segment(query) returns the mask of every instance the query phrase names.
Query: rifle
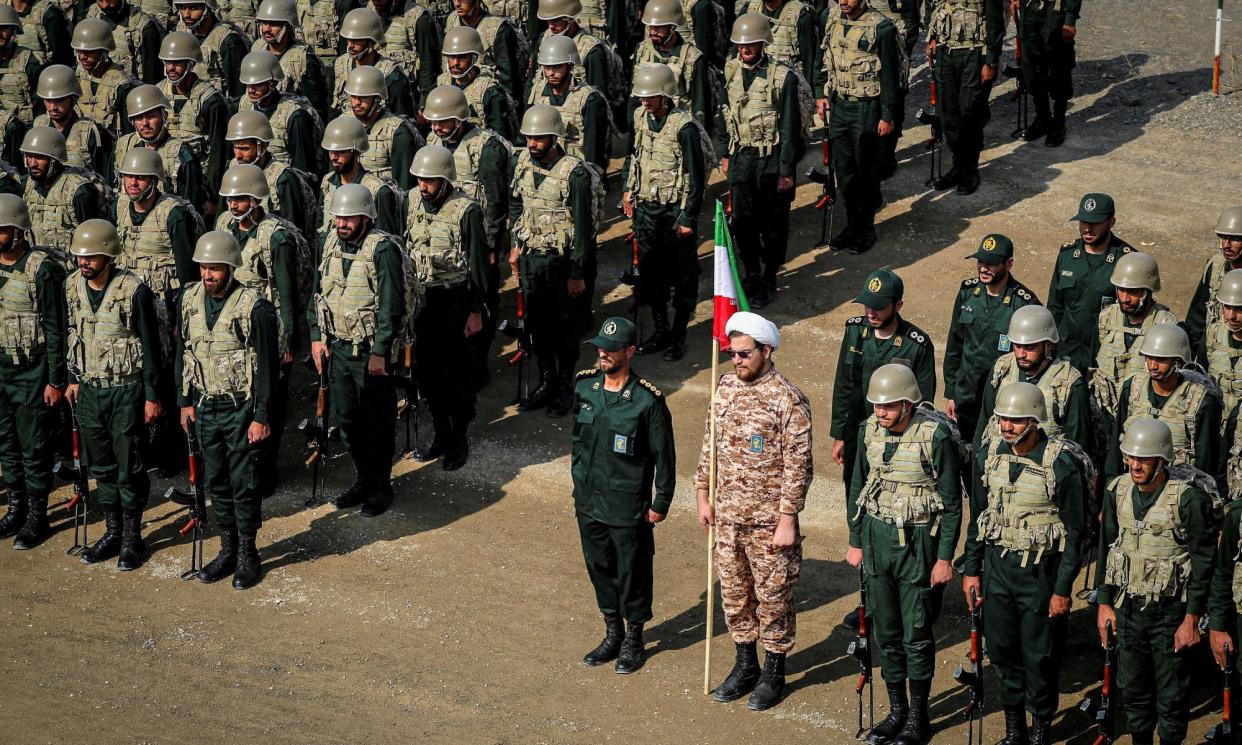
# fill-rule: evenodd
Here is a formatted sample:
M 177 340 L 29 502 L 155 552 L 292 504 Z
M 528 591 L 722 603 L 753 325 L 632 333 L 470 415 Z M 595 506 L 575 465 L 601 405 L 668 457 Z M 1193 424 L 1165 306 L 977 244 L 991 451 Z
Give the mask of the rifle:
M 941 145 L 942 135 L 941 122 L 938 112 L 938 99 L 937 84 L 935 76 L 935 60 L 933 54 L 929 59 L 930 80 L 929 109 L 920 108 L 916 114 L 916 118 L 920 124 L 928 125 L 931 129 L 931 137 L 924 147 L 932 151 L 929 166 L 929 178 L 924 184 L 931 187 L 942 174 L 942 159 Z
M 508 365 L 516 365 L 518 378 L 516 394 L 514 402 L 520 404 L 525 402 L 529 396 L 529 383 L 527 379 L 525 367 L 526 360 L 533 354 L 531 338 L 526 326 L 526 312 L 524 291 L 519 283 L 517 291 L 516 308 L 516 324 L 510 325 L 508 319 L 502 320 L 498 326 L 499 330 L 515 340 L 517 344 L 517 350 L 508 360 Z
M 303 506 L 309 507 L 315 505 L 326 489 L 326 480 L 327 454 L 330 426 L 329 397 L 329 377 L 331 361 L 331 355 L 325 352 L 318 375 L 315 420 L 313 424 L 307 419 L 303 419 L 298 428 L 307 438 L 305 465 L 312 468 L 311 494 Z
M 860 739 L 865 730 L 863 711 L 863 690 L 868 687 L 870 699 L 866 721 L 870 725 L 874 725 L 874 687 L 872 683 L 872 661 L 868 623 L 866 615 L 867 589 L 863 568 L 859 566 L 859 603 L 857 607 L 858 627 L 856 639 L 848 645 L 847 652 L 859 662 L 860 670 L 855 687 L 858 703 L 858 729 L 855 737 Z
M 189 495 L 171 486 L 164 495 L 166 499 L 189 508 L 189 519 L 178 531 L 182 537 L 192 534 L 191 547 L 191 568 L 181 574 L 181 580 L 187 580 L 195 577 L 204 564 L 204 551 L 203 542 L 205 537 L 206 509 L 205 497 L 200 490 L 199 446 L 193 425 L 186 432 L 188 456 L 188 481 L 190 488 Z
M 404 390 L 405 398 L 398 402 L 398 416 L 404 417 L 405 427 L 405 445 L 401 458 L 416 456 L 416 449 L 419 439 L 419 422 L 420 394 L 414 364 L 414 343 L 407 342 L 403 347 L 403 368 L 406 374 L 394 376 L 396 384 Z M 413 419 L 413 438 L 411 441 L 411 414 Z
M 1209 729 L 1205 736 L 1208 743 L 1218 743 L 1222 745 L 1232 745 L 1233 741 L 1231 717 L 1232 701 L 1232 688 L 1235 662 L 1232 646 L 1226 642 L 1225 649 L 1225 665 L 1222 669 L 1224 678 L 1222 693 L 1222 717 L 1221 722 Z
M 74 532 L 74 541 L 72 546 L 65 552 L 69 555 L 78 555 L 89 545 L 88 530 L 88 506 L 89 482 L 82 460 L 81 436 L 75 407 L 70 406 L 70 414 L 72 433 L 72 454 L 74 465 L 73 486 L 73 495 L 66 505 L 66 509 L 72 513 Z
M 835 172 L 832 166 L 830 139 L 825 138 L 823 142 L 822 167 L 813 167 L 807 171 L 806 176 L 809 180 L 822 186 L 822 193 L 815 203 L 815 208 L 821 211 L 821 233 L 817 248 L 821 248 L 827 245 L 833 229 L 837 191 Z
M 640 278 L 639 261 L 639 247 L 635 230 L 631 230 L 624 239 L 631 244 L 631 262 L 629 270 L 621 273 L 619 277 L 619 283 L 632 287 L 632 315 L 636 330 L 636 336 L 640 341 L 642 337 L 641 316 L 641 307 L 638 292 L 638 286 Z
M 1014 16 L 1016 32 L 1015 37 L 1015 64 L 1006 64 L 1003 69 L 1004 76 L 1016 80 L 1017 88 L 1014 93 L 1014 100 L 1018 101 L 1017 120 L 1017 126 L 1011 134 L 1012 138 L 1019 138 L 1027 127 L 1028 121 L 1028 89 L 1021 66 L 1022 58 L 1022 50 L 1020 20 L 1020 15 L 1016 12 Z
M 1106 638 L 1101 688 L 1099 694 L 1098 705 L 1090 696 L 1082 701 L 1079 707 L 1082 712 L 1090 712 L 1091 708 L 1095 709 L 1094 718 L 1099 724 L 1099 733 L 1092 745 L 1111 745 L 1114 741 L 1113 690 L 1114 671 L 1116 663 L 1116 640 L 1112 622 L 1106 622 Z
M 968 734 L 967 745 L 975 743 L 982 745 L 983 739 L 983 710 L 984 698 L 982 664 L 981 625 L 981 610 L 975 589 L 971 587 L 969 607 L 970 627 L 969 671 L 959 664 L 954 673 L 954 680 L 969 687 L 970 696 L 964 711 L 968 724 Z M 977 739 L 974 733 L 976 719 L 978 723 L 978 732 Z

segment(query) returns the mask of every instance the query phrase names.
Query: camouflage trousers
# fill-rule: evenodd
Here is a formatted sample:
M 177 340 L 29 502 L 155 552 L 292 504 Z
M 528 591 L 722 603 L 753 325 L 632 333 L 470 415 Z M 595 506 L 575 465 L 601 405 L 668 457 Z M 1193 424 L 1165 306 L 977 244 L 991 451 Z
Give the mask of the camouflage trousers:
M 751 526 L 717 521 L 714 552 L 717 575 L 720 581 L 722 604 L 730 634 L 736 643 L 747 644 L 758 640 L 767 652 L 786 653 L 793 649 L 796 633 L 796 619 L 794 596 L 802 559 L 802 549 L 800 544 L 788 549 L 772 549 L 775 526 Z

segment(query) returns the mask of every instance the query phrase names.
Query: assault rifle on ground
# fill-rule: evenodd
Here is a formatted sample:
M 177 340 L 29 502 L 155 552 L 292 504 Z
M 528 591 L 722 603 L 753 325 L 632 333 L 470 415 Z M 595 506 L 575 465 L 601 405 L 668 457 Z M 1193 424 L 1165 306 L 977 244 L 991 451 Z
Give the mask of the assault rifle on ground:
M 837 192 L 835 172 L 832 165 L 831 152 L 831 144 L 826 135 L 823 143 L 822 166 L 812 167 L 807 171 L 806 176 L 810 181 L 821 185 L 823 191 L 815 204 L 815 208 L 821 212 L 821 236 L 816 248 L 821 248 L 827 245 L 833 230 Z
M 970 669 L 958 665 L 954 673 L 954 679 L 961 684 L 969 687 L 969 699 L 964 711 L 968 724 L 968 732 L 967 745 L 983 745 L 983 712 L 984 696 L 981 628 L 981 616 L 982 610 L 975 590 L 972 586 L 969 596 L 970 642 L 968 657 Z M 978 733 L 976 738 L 975 731 L 976 720 L 978 723 Z
M 1232 732 L 1232 688 L 1235 669 L 1235 655 L 1231 645 L 1226 643 L 1224 651 L 1225 655 L 1225 664 L 1223 668 L 1222 717 L 1221 722 L 1213 726 L 1206 734 L 1206 741 L 1215 745 L 1233 745 L 1234 740 Z
M 1114 741 L 1113 688 L 1116 659 L 1116 639 L 1112 622 L 1107 622 L 1101 688 L 1099 693 L 1098 702 L 1092 697 L 1085 698 L 1078 707 L 1084 712 L 1090 712 L 1094 708 L 1094 719 L 1098 722 L 1099 732 L 1092 745 L 1111 745 Z
M 525 402 L 529 396 L 529 384 L 526 373 L 526 362 L 533 352 L 531 336 L 526 326 L 526 316 L 525 293 L 519 283 L 516 301 L 516 322 L 511 325 L 507 319 L 502 320 L 498 326 L 499 330 L 517 341 L 517 350 L 508 360 L 509 364 L 517 367 L 517 388 L 514 403 L 521 404 Z
M 858 704 L 858 726 L 856 738 L 861 738 L 865 730 L 863 711 L 863 688 L 869 688 L 870 699 L 866 721 L 868 725 L 874 724 L 874 687 L 872 683 L 872 659 L 868 621 L 866 613 L 867 589 L 863 568 L 859 566 L 859 603 L 857 607 L 858 625 L 856 639 L 849 644 L 846 651 L 859 662 L 860 670 L 855 687 Z
M 308 507 L 315 505 L 322 496 L 326 488 L 326 474 L 330 428 L 329 393 L 329 380 L 331 360 L 331 354 L 326 352 L 321 362 L 321 369 L 316 369 L 313 359 L 307 358 L 312 370 L 318 373 L 317 395 L 314 421 L 303 419 L 298 428 L 307 439 L 305 465 L 312 468 L 311 494 L 304 505 Z
M 72 513 L 74 533 L 74 544 L 65 552 L 70 555 L 77 555 L 89 546 L 88 532 L 88 506 L 89 484 L 87 473 L 82 461 L 82 450 L 79 423 L 76 413 L 76 408 L 70 406 L 70 415 L 72 431 L 73 483 L 73 495 L 66 505 L 66 510 Z
M 181 579 L 187 580 L 195 577 L 204 564 L 204 550 L 205 526 L 207 518 L 205 496 L 200 489 L 200 447 L 192 424 L 186 432 L 188 458 L 188 481 L 190 490 L 188 494 L 170 486 L 164 497 L 177 504 L 189 507 L 189 519 L 178 531 L 182 537 L 192 534 L 191 545 L 191 564 L 189 569 L 181 574 Z

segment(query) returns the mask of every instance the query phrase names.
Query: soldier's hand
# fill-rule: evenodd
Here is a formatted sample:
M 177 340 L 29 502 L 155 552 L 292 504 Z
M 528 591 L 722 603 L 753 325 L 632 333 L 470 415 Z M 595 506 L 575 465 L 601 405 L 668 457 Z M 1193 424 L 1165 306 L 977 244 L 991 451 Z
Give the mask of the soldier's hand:
M 267 439 L 271 433 L 270 425 L 260 423 L 256 421 L 250 424 L 247 433 L 248 442 L 253 445 Z
M 729 165 L 729 157 L 725 156 L 720 159 L 720 166 L 722 174 L 726 176 L 728 175 Z
M 1107 626 L 1111 624 L 1113 629 L 1117 628 L 1115 611 L 1111 605 L 1104 605 L 1102 604 L 1098 606 L 1097 617 L 1097 626 L 1101 647 L 1107 646 L 1108 640 Z
M 937 46 L 937 42 L 935 39 L 929 38 L 925 47 L 925 54 L 928 60 L 933 60 Z
M 697 491 L 696 497 L 698 516 L 698 521 L 705 531 L 714 525 L 714 511 L 709 499 L 709 494 L 707 489 L 701 489 Z
M 895 130 L 895 127 L 893 123 L 885 120 L 881 120 L 877 126 L 877 135 L 881 137 L 886 137 L 892 135 Z
M 52 408 L 58 405 L 64 396 L 64 392 L 60 389 L 50 385 L 46 385 L 44 392 L 43 399 L 45 406 Z
M 623 212 L 628 219 L 633 220 L 634 216 L 634 209 L 630 191 L 623 192 L 621 203 Z
M 694 228 L 692 227 L 681 225 L 677 225 L 675 229 L 676 236 L 680 239 L 687 239 L 693 237 L 694 233 Z
M 849 547 L 846 553 L 846 562 L 853 568 L 857 568 L 861 566 L 863 562 L 863 552 L 861 548 Z
M 791 548 L 797 544 L 798 524 L 797 515 L 791 515 L 782 513 L 780 517 L 778 525 L 774 533 L 772 543 L 772 548 L 779 550 Z
M 514 276 L 518 276 L 519 270 L 518 265 L 520 253 L 517 247 L 512 247 L 509 253 L 508 261 L 511 271 Z
M 948 399 L 945 406 L 945 414 L 951 419 L 955 421 L 957 420 L 957 414 L 954 400 Z
M 284 353 L 281 357 L 281 365 L 291 365 L 294 356 L 292 351 Z
M 327 353 L 326 345 L 321 341 L 311 341 L 311 357 L 316 369 L 318 373 L 322 374 L 323 368 Z
M 1199 643 L 1201 639 L 1201 635 L 1199 629 L 1199 617 L 1187 613 L 1175 633 L 1173 643 L 1173 651 L 1177 652 L 1193 647 Z
M 191 427 L 196 422 L 196 414 L 194 406 L 184 406 L 180 408 L 180 419 L 183 430 L 188 433 Z
M 659 513 L 649 509 L 646 514 L 645 518 L 648 523 L 655 524 L 661 522 L 666 518 L 666 514 Z
M 791 177 L 778 177 L 777 184 L 777 191 L 780 193 L 784 193 L 790 191 L 794 186 L 794 179 Z
M 1055 618 L 1064 615 L 1068 613 L 1072 604 L 1069 596 L 1058 595 L 1054 594 L 1050 599 L 1049 610 L 1049 618 Z
M 816 100 L 817 112 L 821 119 L 827 124 L 829 120 L 830 104 L 830 100 L 827 98 L 820 98 Z
M 831 452 L 831 459 L 838 465 L 844 465 L 844 458 L 845 444 L 844 440 L 834 440 Z
M 66 387 L 65 395 L 71 406 L 76 407 L 77 405 L 80 388 L 80 384 L 71 384 Z
M 584 279 L 574 279 L 570 278 L 567 283 L 567 292 L 571 298 L 576 298 L 580 296 L 585 292 L 586 286 Z
M 386 361 L 385 357 L 374 354 L 368 356 L 367 369 L 367 374 L 378 377 L 384 377 L 388 375 Z
M 144 423 L 149 426 L 155 423 L 162 414 L 162 407 L 159 401 L 146 401 L 144 405 Z
M 1063 25 L 1061 29 L 1062 40 L 1067 44 L 1075 40 L 1076 35 L 1076 27 L 1067 25 Z
M 1010 14 L 1013 16 L 1018 16 L 1020 8 L 1020 0 L 1010 0 Z
M 962 586 L 966 604 L 969 609 L 973 610 L 971 598 L 973 588 L 976 604 L 982 604 L 984 599 L 982 592 L 981 576 L 973 576 L 963 575 Z
M 951 561 L 945 560 L 937 560 L 933 566 L 930 576 L 930 585 L 934 587 L 946 584 L 952 579 L 954 572 Z
M 981 83 L 985 85 L 992 83 L 995 78 L 995 69 L 992 65 L 984 64 L 981 69 Z
M 482 328 L 481 314 L 477 312 L 468 315 L 464 329 L 464 336 L 471 337 L 478 333 Z
M 1212 630 L 1209 633 L 1209 639 L 1212 652 L 1219 666 L 1223 669 L 1227 663 L 1227 656 L 1234 646 L 1230 633 Z

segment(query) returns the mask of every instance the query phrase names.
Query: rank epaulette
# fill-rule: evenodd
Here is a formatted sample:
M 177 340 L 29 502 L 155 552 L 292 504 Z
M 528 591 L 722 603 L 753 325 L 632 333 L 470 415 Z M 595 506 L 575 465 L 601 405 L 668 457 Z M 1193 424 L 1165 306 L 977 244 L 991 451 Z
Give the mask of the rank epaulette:
M 979 281 L 977 277 L 972 277 L 974 278 L 969 278 L 962 281 L 961 286 L 962 289 L 972 287 L 979 284 Z
M 594 376 L 600 372 L 599 367 L 594 367 L 579 371 L 575 375 L 575 380 L 580 380 Z
M 846 319 L 846 325 L 860 325 L 866 322 L 866 316 L 857 316 Z
M 638 385 L 642 386 L 658 398 L 662 398 L 662 394 L 661 390 L 645 379 L 640 376 L 636 381 Z

